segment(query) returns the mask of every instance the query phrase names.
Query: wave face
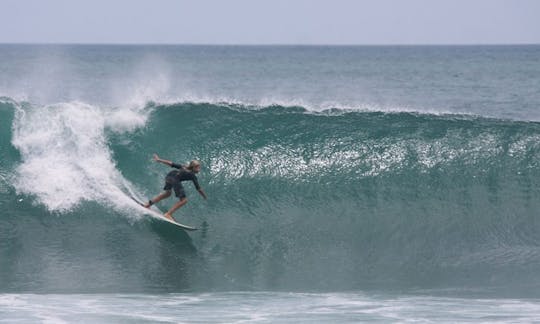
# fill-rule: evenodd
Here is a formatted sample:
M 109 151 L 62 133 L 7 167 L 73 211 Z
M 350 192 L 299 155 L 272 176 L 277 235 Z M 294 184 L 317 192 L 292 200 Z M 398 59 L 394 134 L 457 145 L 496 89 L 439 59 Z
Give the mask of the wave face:
M 305 290 L 336 291 L 364 289 L 465 288 L 538 291 L 540 260 L 538 212 L 540 208 L 540 124 L 462 115 L 330 110 L 314 113 L 302 107 L 277 106 L 251 107 L 245 105 L 183 102 L 164 105 L 153 103 L 141 108 L 103 108 L 78 101 L 38 106 L 5 98 L 0 104 L 1 141 L 0 196 L 3 211 L 0 220 L 0 291 L 64 292 L 254 290 Z M 147 198 L 160 192 L 168 167 L 150 161 L 153 152 L 180 163 L 197 157 L 204 164 L 199 180 L 209 197 L 208 202 L 199 198 L 190 183 L 185 186 L 190 202 L 175 215 L 179 221 L 202 228 L 190 235 L 144 216 L 128 195 Z M 158 205 L 164 211 L 174 202 L 171 198 Z

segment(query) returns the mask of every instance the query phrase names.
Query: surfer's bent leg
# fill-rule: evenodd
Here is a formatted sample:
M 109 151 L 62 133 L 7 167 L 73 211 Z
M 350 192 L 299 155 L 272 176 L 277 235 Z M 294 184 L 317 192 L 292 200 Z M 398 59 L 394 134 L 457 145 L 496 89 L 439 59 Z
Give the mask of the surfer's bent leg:
M 166 190 L 166 191 L 148 201 L 149 202 L 145 204 L 144 207 L 148 208 L 152 205 L 164 199 L 169 197 L 171 194 L 171 190 Z
M 172 218 L 172 214 L 177 210 L 188 202 L 187 198 L 185 197 L 183 197 L 176 203 L 172 206 L 170 210 L 165 213 L 164 216 L 174 220 L 174 218 Z
M 185 192 L 183 187 L 180 182 L 177 183 L 173 184 L 173 188 L 175 192 L 176 197 L 178 197 L 179 201 L 172 206 L 170 210 L 166 213 L 165 212 L 164 216 L 174 220 L 171 215 L 178 209 L 187 203 L 187 200 Z
M 170 172 L 165 178 L 165 184 L 163 188 L 164 192 L 150 200 L 146 203 L 144 207 L 148 208 L 152 205 L 164 199 L 169 197 L 171 195 L 171 191 L 174 187 L 175 192 L 178 198 L 178 195 L 177 188 L 179 184 L 181 188 L 181 186 L 180 182 L 173 176 L 172 176 Z

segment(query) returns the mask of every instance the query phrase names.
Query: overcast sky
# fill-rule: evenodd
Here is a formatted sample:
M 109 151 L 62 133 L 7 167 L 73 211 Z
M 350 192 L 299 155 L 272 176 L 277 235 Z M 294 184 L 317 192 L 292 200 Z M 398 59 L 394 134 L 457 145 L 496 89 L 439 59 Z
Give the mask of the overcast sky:
M 0 0 L 0 43 L 125 43 L 210 44 L 495 44 L 540 43 L 540 0 L 213 0 Z

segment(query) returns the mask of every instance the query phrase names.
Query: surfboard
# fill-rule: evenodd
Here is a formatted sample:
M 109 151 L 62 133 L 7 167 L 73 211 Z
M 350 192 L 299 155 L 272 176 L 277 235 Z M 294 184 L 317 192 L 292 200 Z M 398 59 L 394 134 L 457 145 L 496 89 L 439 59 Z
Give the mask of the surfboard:
M 129 197 L 133 200 L 139 205 L 142 207 L 144 213 L 159 219 L 160 220 L 167 222 L 183 229 L 189 231 L 193 231 L 197 230 L 197 228 L 179 223 L 170 219 L 166 217 L 161 213 L 149 208 L 145 208 L 143 203 L 133 197 Z

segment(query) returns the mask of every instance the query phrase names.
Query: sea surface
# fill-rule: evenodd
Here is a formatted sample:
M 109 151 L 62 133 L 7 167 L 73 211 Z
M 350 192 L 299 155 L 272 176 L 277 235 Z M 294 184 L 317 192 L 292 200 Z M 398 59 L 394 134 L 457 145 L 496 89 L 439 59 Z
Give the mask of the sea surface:
M 504 46 L 254 46 L 18 45 L 4 44 L 0 46 L 0 323 L 93 323 L 225 323 L 488 322 L 540 322 L 540 45 Z M 197 178 L 209 198 L 203 201 L 190 182 L 185 184 L 189 203 L 174 214 L 179 222 L 200 228 L 190 233 L 148 216 L 130 197 L 146 200 L 161 192 L 168 167 L 152 161 L 152 154 L 180 163 L 199 158 L 203 167 Z M 156 205 L 163 212 L 176 201 L 172 197 Z

